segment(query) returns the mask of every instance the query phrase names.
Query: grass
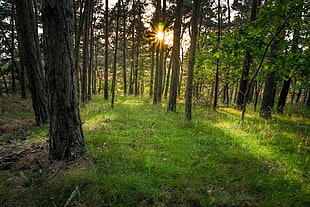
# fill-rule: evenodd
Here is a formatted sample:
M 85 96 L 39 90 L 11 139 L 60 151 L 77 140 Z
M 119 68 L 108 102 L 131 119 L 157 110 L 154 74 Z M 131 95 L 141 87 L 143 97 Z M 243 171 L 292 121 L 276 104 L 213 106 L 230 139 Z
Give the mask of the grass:
M 93 160 L 93 164 L 88 166 L 81 165 L 61 171 L 53 178 L 48 177 L 46 168 L 40 169 L 33 168 L 23 179 L 16 175 L 20 172 L 0 172 L 0 200 L 2 204 L 10 201 L 13 197 L 17 205 L 32 206 L 63 206 L 70 201 L 70 206 L 295 206 L 310 206 L 310 163 L 309 158 L 310 120 L 304 116 L 284 115 L 277 115 L 272 119 L 268 120 L 262 119 L 253 113 L 249 113 L 244 122 L 240 124 L 240 112 L 231 108 L 221 108 L 216 112 L 208 108 L 196 107 L 191 122 L 185 121 L 182 107 L 178 108 L 179 113 L 167 113 L 165 104 L 152 105 L 146 98 L 118 97 L 114 110 L 110 108 L 109 102 L 104 100 L 100 97 L 93 97 L 93 100 L 82 109 L 82 116 L 86 147 L 85 155 Z M 29 135 L 32 140 L 45 140 L 47 136 L 47 127 L 34 128 Z M 18 182 L 24 184 L 19 188 L 13 189 L 9 186 L 18 186 Z M 20 178 L 12 180 L 12 174 Z

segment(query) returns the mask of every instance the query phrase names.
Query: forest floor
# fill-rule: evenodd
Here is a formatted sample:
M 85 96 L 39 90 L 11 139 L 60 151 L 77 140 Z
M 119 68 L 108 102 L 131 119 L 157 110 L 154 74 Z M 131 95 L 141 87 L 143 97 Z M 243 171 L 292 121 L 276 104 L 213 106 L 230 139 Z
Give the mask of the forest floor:
M 240 123 L 240 112 L 232 108 L 219 108 L 216 112 L 209 108 L 196 106 L 194 109 L 193 120 L 189 122 L 184 119 L 183 105 L 179 104 L 178 113 L 167 113 L 165 103 L 152 105 L 147 98 L 118 97 L 114 109 L 110 109 L 110 102 L 94 96 L 92 101 L 81 108 L 81 113 L 86 145 L 84 155 L 75 160 L 55 161 L 48 160 L 48 125 L 35 127 L 30 100 L 21 100 L 15 97 L 6 97 L 0 101 L 0 206 L 142 206 L 289 206 L 310 206 L 310 113 L 300 109 L 300 106 L 292 106 L 285 115 L 274 115 L 272 119 L 264 120 L 250 110 L 244 122 Z

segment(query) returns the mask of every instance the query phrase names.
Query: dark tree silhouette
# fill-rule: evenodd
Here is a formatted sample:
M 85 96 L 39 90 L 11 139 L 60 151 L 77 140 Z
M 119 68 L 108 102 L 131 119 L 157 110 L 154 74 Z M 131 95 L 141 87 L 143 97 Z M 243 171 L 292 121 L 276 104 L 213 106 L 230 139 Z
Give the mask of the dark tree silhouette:
M 43 19 L 45 46 L 45 59 L 47 74 L 49 93 L 50 117 L 50 145 L 49 149 L 50 157 L 57 160 L 75 157 L 83 151 L 84 139 L 80 117 L 77 93 L 76 89 L 77 85 L 75 70 L 75 66 L 73 54 L 73 42 L 71 26 L 72 24 L 72 19 L 71 0 L 45 0 L 43 3 Z

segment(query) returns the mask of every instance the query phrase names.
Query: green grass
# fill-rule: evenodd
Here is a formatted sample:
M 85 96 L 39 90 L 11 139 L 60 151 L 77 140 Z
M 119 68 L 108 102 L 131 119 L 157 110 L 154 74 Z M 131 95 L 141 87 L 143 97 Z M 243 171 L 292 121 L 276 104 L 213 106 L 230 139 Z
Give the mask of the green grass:
M 146 98 L 128 98 L 118 97 L 114 110 L 110 108 L 109 102 L 104 100 L 100 97 L 93 97 L 93 100 L 82 109 L 82 116 L 86 147 L 85 154 L 93 160 L 94 164 L 87 166 L 80 166 L 61 171 L 52 179 L 45 176 L 46 171 L 34 169 L 25 176 L 23 190 L 11 189 L 10 195 L 16 197 L 17 201 L 31 206 L 63 206 L 73 193 L 77 192 L 71 201 L 71 206 L 78 206 L 82 204 L 86 206 L 268 206 L 310 206 L 310 163 L 309 158 L 310 144 L 310 119 L 302 116 L 285 115 L 281 116 L 277 115 L 271 120 L 265 120 L 252 113 L 248 114 L 244 122 L 240 124 L 240 112 L 231 108 L 221 108 L 216 112 L 207 108 L 198 107 L 194 109 L 193 119 L 190 123 L 184 119 L 182 105 L 178 109 L 178 113 L 167 113 L 165 104 L 152 105 Z M 12 180 L 9 172 L 0 172 L 0 201 L 5 201 L 5 196 L 10 185 L 16 186 L 17 180 Z M 47 137 L 47 132 L 38 127 L 34 133 L 30 133 L 31 139 L 42 139 L 37 134 Z

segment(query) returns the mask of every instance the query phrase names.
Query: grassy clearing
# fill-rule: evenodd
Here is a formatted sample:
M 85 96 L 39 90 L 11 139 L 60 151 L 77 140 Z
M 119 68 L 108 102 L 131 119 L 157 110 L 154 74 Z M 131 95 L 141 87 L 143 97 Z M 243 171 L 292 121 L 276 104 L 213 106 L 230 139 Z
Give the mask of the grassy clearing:
M 253 114 L 248 114 L 243 124 L 239 122 L 240 112 L 231 108 L 221 108 L 216 112 L 207 108 L 195 108 L 192 122 L 185 121 L 183 117 L 183 108 L 178 109 L 179 113 L 166 113 L 166 106 L 150 104 L 148 100 L 143 98 L 119 98 L 115 105 L 115 110 L 111 109 L 109 103 L 104 101 L 99 97 L 95 97 L 82 111 L 83 126 L 86 139 L 86 156 L 93 160 L 92 164 L 82 164 L 61 171 L 51 179 L 48 175 L 48 166 L 39 169 L 35 168 L 23 176 L 18 176 L 18 172 L 0 172 L 0 202 L 5 203 L 12 199 L 7 195 L 13 196 L 17 204 L 25 204 L 35 206 L 64 206 L 69 200 L 71 206 L 254 206 L 310 206 L 310 163 L 309 159 L 310 143 L 310 119 L 299 116 L 276 116 L 271 120 L 264 120 Z M 47 138 L 47 128 L 37 128 L 29 135 L 33 141 Z M 17 189 L 13 189 L 8 186 L 18 186 L 18 182 L 23 184 Z M 17 178 L 12 180 L 12 174 Z

